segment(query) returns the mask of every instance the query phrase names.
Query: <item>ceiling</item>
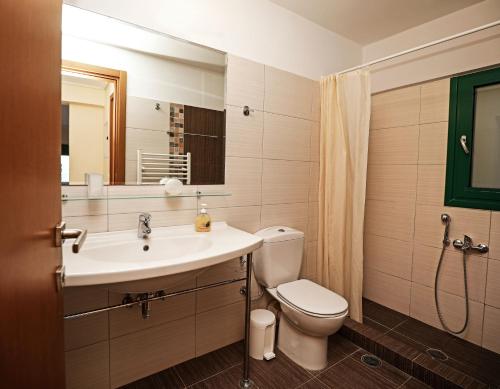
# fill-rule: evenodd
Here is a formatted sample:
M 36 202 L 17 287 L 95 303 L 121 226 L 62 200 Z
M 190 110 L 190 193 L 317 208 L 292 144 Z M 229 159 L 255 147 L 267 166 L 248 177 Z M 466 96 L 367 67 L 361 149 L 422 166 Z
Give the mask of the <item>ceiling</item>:
M 311 21 L 358 43 L 364 45 L 374 42 L 453 12 L 484 0 L 270 0 L 273 2 Z

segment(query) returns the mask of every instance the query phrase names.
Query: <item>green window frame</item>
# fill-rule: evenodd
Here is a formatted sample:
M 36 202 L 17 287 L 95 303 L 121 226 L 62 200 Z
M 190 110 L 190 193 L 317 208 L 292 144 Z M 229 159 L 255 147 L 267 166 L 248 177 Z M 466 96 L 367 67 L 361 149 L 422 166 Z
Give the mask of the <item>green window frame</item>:
M 449 206 L 493 210 L 500 210 L 500 189 L 471 187 L 472 169 L 472 156 L 474 148 L 474 132 L 475 92 L 476 88 L 487 86 L 500 83 L 500 67 L 492 69 L 469 74 L 452 78 L 450 85 L 450 101 L 447 159 L 445 195 L 445 205 Z M 465 134 L 470 153 L 466 155 L 459 139 Z
M 500 83 L 500 68 L 487 70 L 452 78 L 450 85 L 450 105 L 448 135 L 448 153 L 446 167 L 446 183 L 444 204 L 453 207 L 484 209 L 500 211 L 500 189 L 471 187 L 472 171 L 472 156 L 474 148 L 474 130 L 475 94 L 476 88 Z M 465 153 L 461 144 L 460 139 L 464 134 L 467 138 L 467 146 L 470 151 L 469 155 Z M 500 166 L 492 166 L 491 169 L 500 169 Z

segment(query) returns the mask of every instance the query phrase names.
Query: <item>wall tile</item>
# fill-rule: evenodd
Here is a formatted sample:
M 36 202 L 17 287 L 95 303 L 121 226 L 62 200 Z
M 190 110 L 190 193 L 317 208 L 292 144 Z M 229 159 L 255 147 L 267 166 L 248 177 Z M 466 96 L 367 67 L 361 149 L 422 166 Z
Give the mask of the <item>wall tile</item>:
M 311 155 L 310 159 L 313 161 L 319 161 L 320 157 L 320 123 L 318 122 L 314 122 L 312 123 L 311 132 Z
M 319 279 L 317 272 L 317 241 L 312 241 L 306 244 L 306 254 L 303 261 L 302 265 L 301 274 L 301 278 L 305 278 L 313 281 L 319 283 Z
M 485 302 L 489 305 L 500 309 L 500 261 L 489 259 L 488 262 L 488 276 L 486 286 L 486 298 Z
M 444 206 L 444 197 L 446 174 L 446 165 L 418 165 L 417 204 Z
M 442 246 L 444 227 L 440 217 L 443 212 L 448 213 L 451 217 L 451 221 L 449 234 L 451 240 L 459 239 L 463 240 L 464 234 L 469 235 L 475 243 L 488 243 L 489 237 L 490 211 L 467 209 L 463 208 L 417 205 L 415 223 L 415 241 L 422 244 L 439 248 Z M 451 245 L 449 250 L 455 250 Z
M 266 228 L 272 226 L 286 226 L 295 228 L 305 233 L 307 231 L 308 219 L 308 203 L 295 203 L 291 204 L 263 205 L 262 209 L 261 224 L 261 228 Z
M 438 318 L 434 301 L 434 289 L 412 282 L 411 309 L 410 316 L 414 318 L 437 328 L 442 329 Z M 439 297 L 440 306 L 442 314 L 448 326 L 453 329 L 459 329 L 463 324 L 465 312 L 465 302 L 464 298 L 444 292 L 440 292 Z M 484 305 L 471 300 L 469 303 L 470 312 L 470 320 L 467 328 L 464 333 L 458 336 L 478 345 L 481 344 Z
M 195 356 L 195 317 L 191 316 L 183 319 L 170 322 L 141 331 L 122 336 L 110 341 L 110 365 L 111 387 L 118 387 L 190 359 Z
M 447 121 L 449 114 L 449 109 L 450 78 L 436 81 L 423 84 L 421 88 L 421 100 L 420 123 L 429 123 Z
M 434 288 L 434 281 L 441 252 L 441 249 L 432 247 L 415 244 L 413 256 L 413 264 L 412 281 L 416 282 L 422 285 Z M 461 252 L 457 251 L 446 250 L 440 273 L 438 289 L 448 293 L 464 297 L 463 267 L 462 263 L 463 257 Z M 474 255 L 467 258 L 467 278 L 468 282 L 469 298 L 475 301 L 484 302 L 487 266 L 487 259 Z
M 310 180 L 309 197 L 309 201 L 312 202 L 318 202 L 319 200 L 319 176 L 320 168 L 319 163 L 313 162 L 311 163 L 310 172 Z
M 242 302 L 237 303 L 218 308 L 198 314 L 196 322 L 196 356 L 204 355 L 209 352 L 227 345 L 238 341 L 242 339 L 244 334 L 244 312 L 245 304 Z
M 367 179 L 366 198 L 376 200 L 406 201 L 414 202 L 416 198 L 417 165 L 369 165 L 367 173 Z
M 407 202 L 396 202 L 373 200 L 367 200 L 365 204 L 365 233 L 370 233 L 375 235 L 407 241 L 411 241 L 413 237 L 413 225 L 415 204 Z
M 368 299 L 388 307 L 404 314 L 409 314 L 410 302 L 410 281 L 395 277 L 373 269 L 366 268 L 364 272 L 363 291 L 363 296 Z M 394 293 L 397 289 L 398 293 Z
M 155 130 L 164 130 L 168 128 L 169 124 L 170 106 L 170 102 L 161 101 L 145 98 L 127 95 L 126 124 L 128 128 L 133 128 Z M 161 109 L 156 111 L 155 107 L 156 103 L 160 103 Z
M 107 215 L 98 215 L 94 216 L 77 216 L 65 217 L 66 225 L 67 228 L 86 228 L 88 233 L 92 233 L 103 232 L 107 231 L 108 227 L 108 222 Z
M 126 132 L 126 160 L 133 160 L 137 161 L 137 150 L 142 150 L 143 152 L 156 153 L 169 153 L 169 142 L 170 138 L 167 131 L 168 129 L 169 121 L 166 121 L 162 130 L 153 130 L 138 128 L 133 128 L 127 127 Z
M 259 110 L 263 110 L 264 92 L 264 65 L 260 64 L 232 55 L 228 55 L 228 60 L 226 76 L 226 103 L 240 107 L 247 105 L 251 108 Z
M 166 211 L 158 212 L 151 212 L 152 220 L 152 228 L 179 225 L 193 224 L 197 213 L 195 209 L 191 210 Z M 115 214 L 109 215 L 109 231 L 128 230 L 137 228 L 139 212 L 135 212 L 133 213 Z
M 308 199 L 310 164 L 309 162 L 303 162 L 276 160 L 269 160 L 265 159 L 263 163 L 262 190 L 262 204 L 268 204 L 306 202 Z
M 418 159 L 418 126 L 410 126 L 408 127 L 400 127 L 371 131 L 369 136 L 368 157 L 368 164 L 416 164 Z
M 210 208 L 216 208 L 238 206 L 249 206 L 261 204 L 262 167 L 262 159 L 230 157 L 226 157 L 225 176 L 225 185 L 198 186 L 201 192 L 218 192 L 225 191 L 230 192 L 232 196 L 206 197 L 201 196 L 200 203 L 207 203 Z
M 409 242 L 378 236 L 371 234 L 365 234 L 364 239 L 364 267 L 379 271 L 411 281 L 412 253 L 412 244 Z
M 486 305 L 485 307 L 484 318 L 483 338 L 482 345 L 487 349 L 500 354 L 500 326 L 497 324 L 500 323 L 500 309 L 490 307 Z
M 264 118 L 263 157 L 271 159 L 300 160 L 306 161 L 310 159 L 310 147 L 312 122 L 307 120 L 281 115 L 265 113 Z
M 249 116 L 243 116 L 242 107 L 226 106 L 226 156 L 262 158 L 263 115 L 263 111 L 253 110 Z
M 90 388 L 101 389 L 105 389 L 109 388 L 109 349 L 108 342 L 101 342 L 96 344 L 67 352 L 65 354 L 65 359 L 66 389 L 86 389 Z
M 166 211 L 171 211 L 191 209 L 197 209 L 197 202 L 196 198 L 130 198 L 128 199 L 110 199 L 108 202 L 109 214 L 132 213 L 137 213 L 137 215 L 143 212 Z
M 370 124 L 370 129 L 377 129 L 395 127 L 408 126 L 418 124 L 419 120 L 420 102 L 420 86 L 414 86 L 377 94 L 372 96 L 372 108 Z
M 236 228 L 241 229 L 250 233 L 256 233 L 260 228 L 261 206 L 250 206 L 248 207 L 240 207 L 218 208 L 213 208 L 209 210 L 209 215 L 210 213 L 213 222 L 220 221 L 224 221 L 229 225 Z
M 420 126 L 419 149 L 419 157 L 418 164 L 446 164 L 447 150 L 447 146 L 448 122 L 440 122 L 442 123 L 424 124 Z
M 313 87 L 312 109 L 312 120 L 319 122 L 321 118 L 321 95 L 320 84 L 317 80 L 317 82 L 314 82 Z
M 63 218 L 71 216 L 105 215 L 107 212 L 107 203 L 106 199 L 108 186 L 103 188 L 103 199 L 93 200 L 86 200 L 62 201 L 62 214 Z M 88 198 L 88 190 L 87 186 L 61 186 L 61 194 L 69 197 L 70 198 Z
M 490 244 L 490 248 L 488 256 L 491 258 L 494 258 L 500 260 L 500 212 L 492 212 L 491 217 L 491 221 Z
M 308 241 L 314 241 L 318 240 L 319 206 L 319 202 L 310 202 L 308 206 L 308 214 L 307 237 Z
M 267 66 L 265 66 L 265 96 L 264 111 L 279 114 L 312 120 L 312 102 L 315 86 L 315 81 L 290 73 Z

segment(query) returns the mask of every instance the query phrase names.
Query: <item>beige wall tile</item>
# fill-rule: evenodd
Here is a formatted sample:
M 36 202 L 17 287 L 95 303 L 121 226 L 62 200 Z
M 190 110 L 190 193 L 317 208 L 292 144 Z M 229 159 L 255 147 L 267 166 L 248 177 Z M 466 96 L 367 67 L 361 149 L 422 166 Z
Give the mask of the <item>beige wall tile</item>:
M 308 217 L 308 203 L 294 203 L 292 204 L 263 205 L 262 209 L 261 224 L 262 229 L 272 226 L 286 226 L 294 228 L 307 233 Z
M 311 158 L 310 156 L 311 161 L 319 161 L 320 157 L 320 123 L 318 122 L 314 122 L 312 123 L 311 132 Z
M 315 81 L 290 73 L 267 66 L 265 66 L 265 94 L 264 111 L 273 113 L 280 114 L 307 119 L 312 119 L 312 103 L 315 86 Z
M 446 176 L 446 165 L 419 165 L 418 168 L 417 204 L 444 206 L 444 196 Z
M 310 147 L 312 122 L 308 120 L 300 119 L 288 116 L 280 115 L 269 113 L 264 113 L 264 120 L 263 157 L 271 159 L 299 160 L 306 161 L 310 160 Z
M 410 126 L 408 127 L 400 127 L 371 131 L 369 136 L 368 159 L 368 164 L 416 164 L 418 159 L 418 126 Z
M 241 107 L 226 106 L 226 156 L 262 158 L 263 117 L 263 111 L 253 110 L 248 117 L 244 115 Z
M 199 204 L 203 203 L 207 203 L 210 208 L 219 208 L 237 206 L 244 206 L 261 205 L 262 159 L 249 158 L 226 157 L 225 178 L 225 185 L 221 185 L 199 186 L 198 189 L 202 192 L 219 192 L 224 191 L 230 193 L 230 196 L 213 196 L 201 197 Z
M 65 355 L 66 388 L 69 389 L 109 389 L 109 347 L 107 341 L 82 348 L 66 352 Z
M 500 309 L 495 308 L 487 306 L 485 306 L 484 319 L 483 335 L 482 346 L 487 349 L 497 353 L 500 353 Z
M 319 192 L 319 174 L 320 168 L 319 163 L 313 162 L 311 163 L 310 172 L 310 180 L 309 197 L 309 201 L 312 202 L 318 202 L 319 200 L 318 194 Z
M 197 200 L 194 198 L 144 198 L 112 199 L 108 200 L 109 214 L 130 213 L 135 213 L 139 214 L 143 212 L 164 211 L 172 211 L 190 209 L 197 209 Z
M 410 299 L 410 281 L 395 277 L 373 269 L 366 268 L 364 272 L 363 291 L 363 295 L 364 297 L 402 313 L 409 315 Z M 398 291 L 398 293 L 394 293 L 394 291 Z
M 488 256 L 491 258 L 494 258 L 500 260 L 500 212 L 492 212 L 491 219 L 490 245 L 490 248 Z
M 415 244 L 413 256 L 413 264 L 412 281 L 433 288 L 439 259 L 442 249 Z M 446 250 L 440 273 L 438 290 L 464 297 L 463 265 L 462 264 L 463 257 L 461 252 L 457 251 Z M 487 263 L 485 258 L 473 255 L 467 257 L 467 274 L 469 297 L 473 301 L 484 302 L 485 287 L 486 281 Z
M 86 228 L 88 233 L 92 233 L 103 232 L 107 231 L 108 227 L 108 220 L 107 215 L 98 215 L 94 216 L 69 216 L 64 218 L 67 228 Z
M 209 210 L 209 215 L 210 213 L 213 222 L 220 221 L 224 221 L 230 226 L 252 233 L 257 232 L 260 228 L 261 206 L 250 206 L 248 207 L 240 207 L 218 208 L 213 208 Z
M 228 60 L 226 76 L 226 103 L 240 107 L 247 105 L 251 108 L 259 110 L 263 110 L 264 92 L 264 65 L 232 55 L 228 55 Z
M 434 301 L 434 293 L 433 289 L 416 283 L 412 283 L 411 309 L 410 316 L 416 319 L 435 327 L 442 329 L 438 318 Z M 465 302 L 464 298 L 444 292 L 440 292 L 439 299 L 442 314 L 448 326 L 453 329 L 460 329 L 463 324 L 465 315 Z M 470 313 L 470 318 L 468 326 L 464 333 L 458 336 L 480 346 L 481 342 L 484 305 L 471 300 L 469 303 Z
M 126 123 L 126 127 L 155 130 L 163 130 L 167 128 L 169 124 L 170 108 L 170 103 L 168 102 L 155 100 L 139 97 L 131 96 L 127 96 Z M 155 107 L 155 103 L 160 103 L 161 109 L 156 111 Z
M 106 215 L 107 211 L 107 200 L 103 199 L 104 200 L 82 200 L 66 201 L 62 201 L 62 214 L 63 218 L 74 216 Z
M 436 81 L 423 84 L 421 88 L 421 100 L 420 123 L 428 123 L 448 121 L 450 84 L 450 78 Z
M 412 243 L 399 240 L 378 236 L 371 234 L 365 234 L 364 241 L 364 267 L 372 269 L 408 280 L 411 280 L 412 254 Z
M 302 265 L 301 274 L 301 278 L 309 279 L 313 281 L 319 283 L 317 271 L 317 241 L 312 241 L 306 244 L 306 254 L 303 261 Z
M 310 166 L 309 162 L 274 160 L 269 160 L 265 159 L 263 163 L 262 190 L 262 204 L 269 204 L 307 202 L 308 200 Z
M 246 276 L 246 265 L 240 261 L 240 258 L 235 258 L 235 259 L 204 269 L 199 275 L 197 279 L 197 286 L 201 286 L 230 279 L 235 279 L 242 278 Z
M 440 215 L 444 212 L 448 213 L 451 217 L 450 232 L 450 240 L 459 239 L 463 240 L 464 233 L 472 238 L 474 243 L 484 243 L 488 244 L 489 237 L 490 211 L 450 207 L 445 207 L 422 205 L 417 205 L 415 223 L 415 241 L 422 244 L 439 248 L 442 247 L 444 228 Z M 455 250 L 451 245 L 449 250 Z
M 155 130 L 127 127 L 126 132 L 126 160 L 133 160 L 137 161 L 137 150 L 142 150 L 143 152 L 156 153 L 169 153 L 169 144 L 170 138 L 167 130 L 169 125 L 168 116 L 161 130 Z
M 366 198 L 376 200 L 405 201 L 409 201 L 414 202 L 416 198 L 417 165 L 368 165 L 367 178 Z
M 242 339 L 244 334 L 244 312 L 245 304 L 240 302 L 198 314 L 196 321 L 196 356 L 204 355 L 209 352 L 233 343 Z
M 235 303 L 245 301 L 245 296 L 240 293 L 241 287 L 245 286 L 246 282 L 242 281 L 240 282 L 203 290 L 196 293 L 196 312 L 199 313 L 209 311 L 213 309 L 226 306 Z
M 318 239 L 319 207 L 319 202 L 310 202 L 308 206 L 308 213 L 307 238 L 308 241 L 315 241 Z
M 321 111 L 321 97 L 320 84 L 317 80 L 313 85 L 313 89 L 312 108 L 312 120 L 319 122 L 321 118 L 320 119 Z
M 160 212 L 151 212 L 152 218 L 152 228 L 159 227 L 165 227 L 169 226 L 193 224 L 197 213 L 195 209 L 191 210 L 168 211 Z M 139 212 L 133 212 L 135 213 L 114 214 L 109 216 L 109 231 L 128 230 L 137 228 L 137 224 Z
M 145 330 L 152 327 L 190 316 L 195 315 L 195 297 L 194 293 L 169 298 L 164 301 L 155 301 L 151 302 L 151 313 L 149 319 L 143 319 L 141 308 L 137 306 L 126 309 L 119 309 L 110 312 L 109 323 L 110 338 L 114 338 L 134 332 Z M 125 296 L 124 294 L 114 294 L 111 303 L 119 304 Z
M 439 122 L 441 123 L 424 124 L 420 126 L 419 149 L 419 157 L 418 164 L 446 164 L 447 150 L 447 146 L 448 122 Z
M 415 204 L 408 202 L 397 202 L 373 200 L 367 200 L 365 204 L 365 234 L 369 233 L 380 236 L 407 241 L 413 240 L 413 225 Z
M 110 365 L 111 387 L 117 387 L 155 373 L 192 358 L 195 356 L 195 317 L 191 316 L 183 319 L 170 322 L 141 331 L 119 337 L 110 341 Z
M 376 129 L 405 126 L 418 124 L 420 107 L 420 86 L 409 87 L 377 94 L 372 96 L 372 107 L 370 129 Z
M 492 259 L 488 259 L 488 274 L 486 286 L 486 304 L 493 306 L 500 309 L 500 261 Z

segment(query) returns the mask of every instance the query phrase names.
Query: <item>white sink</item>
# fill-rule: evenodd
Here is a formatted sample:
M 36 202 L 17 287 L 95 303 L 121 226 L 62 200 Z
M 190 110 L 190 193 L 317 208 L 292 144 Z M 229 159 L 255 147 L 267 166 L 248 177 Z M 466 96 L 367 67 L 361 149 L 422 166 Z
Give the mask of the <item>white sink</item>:
M 262 245 L 262 239 L 256 236 L 229 226 L 223 222 L 212 223 L 212 231 L 208 233 L 196 233 L 193 225 L 157 228 L 153 228 L 151 236 L 147 239 L 139 239 L 135 230 L 93 234 L 89 235 L 83 247 L 78 254 L 73 253 L 71 249 L 72 242 L 68 241 L 63 245 L 63 263 L 65 267 L 65 286 L 75 286 L 105 284 L 137 280 L 169 275 L 204 268 L 241 256 L 254 251 Z

